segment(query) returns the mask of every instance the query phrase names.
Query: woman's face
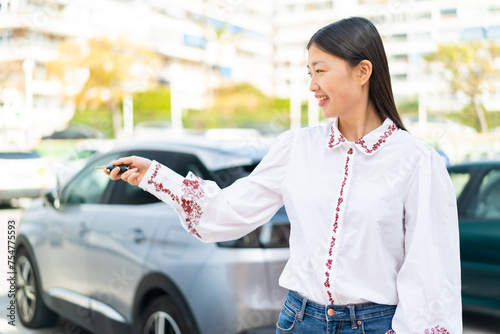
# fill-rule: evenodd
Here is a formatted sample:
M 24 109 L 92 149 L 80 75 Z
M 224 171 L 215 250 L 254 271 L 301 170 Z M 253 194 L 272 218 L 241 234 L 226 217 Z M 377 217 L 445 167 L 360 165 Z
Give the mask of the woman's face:
M 309 89 L 314 93 L 322 112 L 323 118 L 340 117 L 344 115 L 348 112 L 355 109 L 356 105 L 362 101 L 362 92 L 357 67 L 353 68 L 344 60 L 321 50 L 312 44 L 308 51 L 308 69 L 311 80 Z

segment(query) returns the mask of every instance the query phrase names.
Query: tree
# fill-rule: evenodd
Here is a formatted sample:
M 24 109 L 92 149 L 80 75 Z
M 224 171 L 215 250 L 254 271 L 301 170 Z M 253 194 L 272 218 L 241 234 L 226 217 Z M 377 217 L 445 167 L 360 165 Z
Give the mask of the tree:
M 125 95 L 137 91 L 142 91 L 158 84 L 154 69 L 159 61 L 159 57 L 151 51 L 120 39 L 115 41 L 105 38 L 96 37 L 82 42 L 67 40 L 60 44 L 58 58 L 47 65 L 49 72 L 62 80 L 65 85 L 65 92 L 66 96 L 75 100 L 78 109 L 87 109 L 96 110 L 104 108 L 110 110 L 112 114 L 113 126 L 115 137 L 122 129 L 121 104 Z M 80 83 L 75 91 L 75 82 Z
M 488 126 L 487 121 L 483 107 L 481 103 L 481 95 L 487 91 L 491 93 L 495 91 L 493 84 L 494 79 L 498 77 L 499 69 L 495 64 L 495 59 L 500 57 L 500 46 L 490 41 L 474 41 L 476 42 L 440 45 L 437 51 L 424 57 L 424 59 L 430 63 L 437 63 L 441 65 L 444 70 L 444 74 L 450 83 L 450 87 L 453 93 L 462 92 L 468 96 L 473 107 L 480 125 L 481 132 L 488 132 Z
M 263 130 L 268 130 L 268 128 L 285 128 L 289 126 L 289 113 L 290 103 L 288 99 L 280 99 L 267 96 L 254 86 L 249 83 L 236 83 L 222 86 L 214 90 L 214 95 L 213 102 L 206 110 L 194 111 L 190 111 L 185 120 L 187 125 L 196 128 L 240 127 L 257 127 Z

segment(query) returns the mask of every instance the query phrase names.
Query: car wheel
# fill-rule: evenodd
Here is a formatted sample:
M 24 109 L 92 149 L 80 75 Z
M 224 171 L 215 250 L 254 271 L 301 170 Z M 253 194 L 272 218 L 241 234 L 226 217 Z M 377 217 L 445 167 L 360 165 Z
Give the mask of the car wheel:
M 16 300 L 17 312 L 23 325 L 28 328 L 41 328 L 54 325 L 58 319 L 58 315 L 46 307 L 41 297 L 40 284 L 31 259 L 27 252 L 24 248 L 20 248 L 16 255 Z
M 184 317 L 177 306 L 166 296 L 162 296 L 153 300 L 144 311 L 142 318 L 142 334 L 191 334 L 190 330 Z

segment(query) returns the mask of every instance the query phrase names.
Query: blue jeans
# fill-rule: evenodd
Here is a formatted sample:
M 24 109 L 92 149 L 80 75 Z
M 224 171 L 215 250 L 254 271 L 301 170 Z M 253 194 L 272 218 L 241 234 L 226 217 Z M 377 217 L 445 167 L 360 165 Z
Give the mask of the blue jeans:
M 276 334 L 298 333 L 303 334 L 321 334 L 319 333 L 330 334 L 338 333 L 347 334 L 384 334 L 391 329 L 392 321 L 396 307 L 395 305 L 384 305 L 372 303 L 341 305 L 322 305 L 309 300 L 305 298 L 296 292 L 290 291 L 281 311 L 277 325 Z

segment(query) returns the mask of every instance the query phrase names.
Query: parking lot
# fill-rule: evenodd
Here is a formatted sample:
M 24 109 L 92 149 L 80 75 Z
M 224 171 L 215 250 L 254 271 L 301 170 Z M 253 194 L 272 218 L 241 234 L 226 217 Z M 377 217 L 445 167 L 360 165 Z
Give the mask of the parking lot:
M 15 326 L 9 325 L 3 310 L 0 314 L 0 334 L 89 334 L 89 333 L 70 322 L 64 319 L 60 320 L 57 327 L 50 328 L 43 330 L 30 330 L 25 328 L 21 325 L 20 320 L 16 317 Z M 500 333 L 500 318 L 476 314 L 464 313 L 464 334 L 496 334 Z M 8 289 L 5 276 L 6 270 L 2 269 L 5 267 L 4 259 L 2 259 L 1 266 L 2 272 L 0 272 L 1 281 L 0 288 L 0 309 L 5 310 L 8 306 L 10 300 L 7 295 Z M 6 221 L 13 219 L 18 222 L 23 210 L 19 208 L 10 208 L 2 207 L 0 210 L 0 218 L 1 226 L 5 226 Z M 6 236 L 5 231 L 1 231 L 0 236 L 0 245 L 1 249 L 6 249 Z M 20 204 L 27 205 L 27 201 Z

